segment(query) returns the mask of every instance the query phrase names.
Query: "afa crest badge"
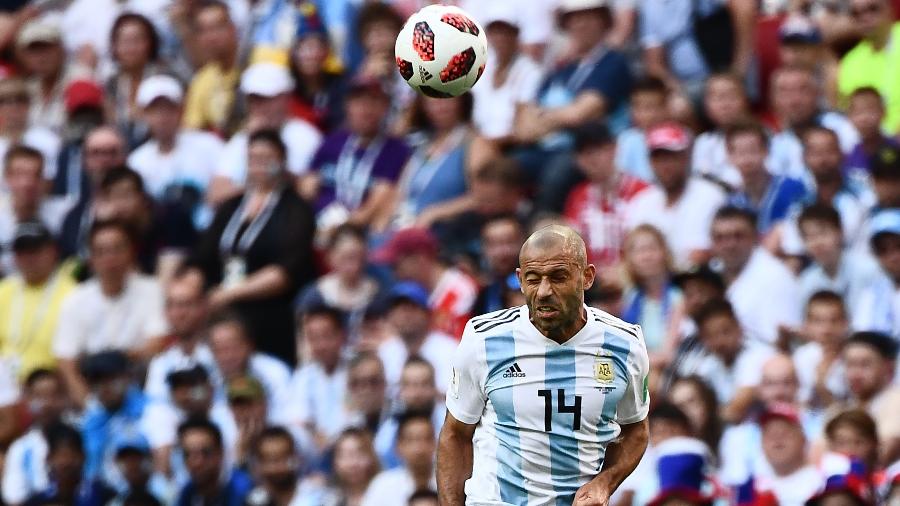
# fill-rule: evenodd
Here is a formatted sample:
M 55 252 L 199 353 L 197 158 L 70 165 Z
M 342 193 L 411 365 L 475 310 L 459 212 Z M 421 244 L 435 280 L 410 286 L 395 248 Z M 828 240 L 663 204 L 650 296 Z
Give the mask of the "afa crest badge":
M 594 363 L 594 376 L 597 381 L 602 384 L 611 384 L 614 380 L 614 372 L 612 360 L 611 358 L 597 357 Z

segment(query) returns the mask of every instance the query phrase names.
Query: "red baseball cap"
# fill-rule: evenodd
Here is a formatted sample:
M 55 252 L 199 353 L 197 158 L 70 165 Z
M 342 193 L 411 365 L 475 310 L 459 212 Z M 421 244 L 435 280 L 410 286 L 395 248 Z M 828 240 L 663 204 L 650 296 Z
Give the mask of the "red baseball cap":
M 95 81 L 84 79 L 80 79 L 72 82 L 67 86 L 64 92 L 64 100 L 65 108 L 68 113 L 72 113 L 79 108 L 88 106 L 93 107 L 102 107 L 104 99 L 104 93 L 101 87 Z
M 650 152 L 657 151 L 681 152 L 690 148 L 692 140 L 692 136 L 688 129 L 677 123 L 671 122 L 667 122 L 654 127 L 647 132 L 646 139 L 647 147 Z
M 386 264 L 392 264 L 396 262 L 400 256 L 422 253 L 432 256 L 436 256 L 438 252 L 438 243 L 436 239 L 428 229 L 420 228 L 406 228 L 398 231 L 391 237 L 389 241 L 374 251 L 370 259 L 375 263 Z
M 785 403 L 771 403 L 766 408 L 764 412 L 759 416 L 758 423 L 761 427 L 773 420 L 778 419 L 786 420 L 801 427 L 802 426 L 798 410 L 792 405 Z

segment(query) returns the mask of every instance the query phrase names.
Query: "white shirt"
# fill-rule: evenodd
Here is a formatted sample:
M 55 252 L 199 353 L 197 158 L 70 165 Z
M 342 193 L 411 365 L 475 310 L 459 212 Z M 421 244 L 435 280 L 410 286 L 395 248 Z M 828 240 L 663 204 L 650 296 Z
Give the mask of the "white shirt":
M 866 294 L 874 285 L 891 282 L 880 268 L 876 260 L 868 255 L 851 252 L 843 253 L 834 277 L 829 276 L 819 264 L 813 264 L 806 268 L 799 276 L 803 306 L 816 291 L 829 290 L 843 296 L 848 312 L 855 323 L 858 319 L 857 315 L 861 314 L 865 309 L 862 305 L 866 298 Z
M 382 472 L 377 475 L 369 485 L 361 501 L 361 506 L 407 506 L 409 497 L 416 491 L 413 478 L 405 467 Z M 434 476 L 431 476 L 430 489 L 436 489 L 436 482 Z
M 283 361 L 263 353 L 255 353 L 249 358 L 248 374 L 258 380 L 262 385 L 266 393 L 270 416 L 280 410 L 284 401 L 288 396 L 291 374 L 290 370 Z
M 115 298 L 110 298 L 103 293 L 97 280 L 92 278 L 76 287 L 63 303 L 57 332 L 54 338 L 53 352 L 59 359 L 74 359 L 83 354 L 89 354 L 112 349 L 127 350 L 137 349 L 150 339 L 164 335 L 168 328 L 163 312 L 163 293 L 157 279 L 132 272 L 127 278 L 123 292 Z
M 12 241 L 19 223 L 13 211 L 13 205 L 10 194 L 0 195 L 0 271 L 9 274 L 18 272 L 14 259 L 14 255 L 12 251 Z M 48 197 L 41 202 L 36 216 L 48 229 L 53 235 L 58 235 L 62 222 L 74 203 L 73 199 L 62 197 Z
M 289 119 L 281 129 L 281 137 L 287 148 L 287 170 L 294 175 L 300 175 L 308 170 L 311 161 L 322 139 L 321 133 L 309 123 L 298 119 Z M 247 170 L 247 153 L 249 136 L 245 130 L 233 135 L 225 146 L 217 165 L 217 175 L 228 179 L 238 186 L 243 186 L 246 180 Z
M 761 247 L 757 247 L 739 275 L 728 288 L 726 294 L 747 336 L 773 344 L 777 338 L 779 325 L 798 326 L 801 322 L 801 296 L 798 284 L 792 272 L 780 261 Z
M 533 102 L 536 96 L 543 77 L 540 67 L 527 56 L 519 55 L 511 64 L 504 82 L 498 87 L 494 86 L 496 66 L 488 64 L 480 80 L 482 84 L 472 89 L 474 100 L 473 120 L 480 133 L 488 138 L 503 138 L 512 133 L 516 110 L 519 104 Z
M 810 342 L 802 345 L 795 350 L 792 355 L 795 367 L 799 385 L 798 397 L 801 402 L 808 403 L 812 398 L 816 382 L 816 373 L 824 353 L 821 345 L 816 342 Z M 830 393 L 837 399 L 846 399 L 848 395 L 847 386 L 845 380 L 845 371 L 842 359 L 838 358 L 829 367 L 825 384 Z
M 284 411 L 287 423 L 301 426 L 310 424 L 319 432 L 330 438 L 335 438 L 349 423 L 348 413 L 345 407 L 347 384 L 347 366 L 341 363 L 330 376 L 318 362 L 310 362 L 297 369 L 292 376 Z
M 17 402 L 20 396 L 20 392 L 19 383 L 14 371 L 16 370 L 12 362 L 12 358 L 0 356 L 0 408 L 12 405 Z
M 754 387 L 760 385 L 762 367 L 769 358 L 775 354 L 775 350 L 770 346 L 751 341 L 744 344 L 734 362 L 730 367 L 723 362 L 720 357 L 707 352 L 700 355 L 692 365 L 683 364 L 682 370 L 691 369 L 686 375 L 697 374 L 706 380 L 715 390 L 720 404 L 729 403 L 739 388 Z
M 689 267 L 689 253 L 695 250 L 707 250 L 711 247 L 710 230 L 712 220 L 716 212 L 725 202 L 726 196 L 723 190 L 714 184 L 699 178 L 693 177 L 689 179 L 683 194 L 672 206 L 667 206 L 665 193 L 658 186 L 653 186 L 636 195 L 630 202 L 626 218 L 626 225 L 630 229 L 645 223 L 653 225 L 663 233 L 674 256 L 677 268 Z
M 695 174 L 708 176 L 719 180 L 735 188 L 741 188 L 743 184 L 742 176 L 736 167 L 731 164 L 728 158 L 724 132 L 711 131 L 699 135 L 694 142 L 692 153 L 692 167 Z
M 503 12 L 511 12 L 514 17 L 514 21 L 520 28 L 519 39 L 522 44 L 544 44 L 550 42 L 554 34 L 555 20 L 555 11 L 557 0 L 492 0 L 488 2 L 476 0 L 462 0 L 459 5 L 478 21 L 484 24 L 484 20 L 495 16 L 496 8 Z
M 156 355 L 149 363 L 144 389 L 145 394 L 153 401 L 169 402 L 170 398 L 170 391 L 167 381 L 167 377 L 172 372 L 191 368 L 197 365 L 203 366 L 210 375 L 214 377 L 218 376 L 217 366 L 209 347 L 204 343 L 198 343 L 190 354 L 186 354 L 183 348 L 177 344 Z
M 794 178 L 804 182 L 810 188 L 815 188 L 814 181 L 803 159 L 803 147 L 800 139 L 793 130 L 783 130 L 771 138 L 770 145 L 770 158 L 774 162 L 769 166 L 776 175 L 782 175 Z M 859 134 L 851 122 L 842 114 L 835 112 L 825 112 L 818 117 L 818 124 L 837 133 L 842 153 L 849 153 L 859 143 Z
M 24 145 L 35 149 L 41 153 L 44 159 L 43 172 L 44 179 L 53 179 L 56 173 L 57 167 L 57 160 L 62 144 L 60 137 L 48 128 L 37 126 L 27 129 L 20 142 Z M 0 137 L 0 161 L 3 160 L 8 150 L 13 145 L 7 137 Z
M 620 425 L 637 423 L 646 417 L 650 405 L 646 385 L 649 370 L 649 360 L 640 327 L 623 322 L 595 308 L 586 308 L 587 324 L 563 345 L 546 338 L 530 323 L 527 305 L 491 313 L 469 321 L 453 360 L 453 376 L 446 402 L 449 413 L 460 422 L 477 425 L 473 439 L 474 453 L 473 476 L 464 484 L 468 506 L 500 503 L 546 505 L 571 502 L 577 489 L 595 476 L 601 468 L 607 445 L 620 435 Z
M 6 455 L 2 478 L 2 498 L 8 504 L 23 504 L 31 495 L 45 490 L 49 483 L 45 461 L 48 450 L 47 443 L 42 431 L 37 428 L 32 428 L 27 433 L 15 440 L 9 448 Z
M 786 476 L 777 476 L 773 475 L 762 479 L 755 483 L 757 490 L 764 491 L 768 490 L 773 492 L 777 499 L 780 506 L 802 506 L 814 495 L 820 490 L 823 480 L 820 472 L 813 466 L 807 465 Z
M 448 388 L 451 376 L 451 365 L 448 360 L 457 348 L 458 342 L 446 334 L 436 331 L 431 331 L 426 337 L 417 353 L 417 355 L 429 362 L 433 366 L 435 373 L 435 381 L 438 391 L 443 394 Z M 394 336 L 384 341 L 378 348 L 378 354 L 383 363 L 387 382 L 392 391 L 398 387 L 404 365 L 409 357 L 409 352 L 404 342 L 398 337 Z

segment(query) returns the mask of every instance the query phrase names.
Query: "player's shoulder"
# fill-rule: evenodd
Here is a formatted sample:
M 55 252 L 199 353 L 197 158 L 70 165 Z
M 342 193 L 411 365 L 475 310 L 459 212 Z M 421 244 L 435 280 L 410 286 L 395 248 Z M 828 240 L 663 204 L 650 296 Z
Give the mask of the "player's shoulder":
M 522 306 L 521 306 L 496 311 L 471 318 L 466 325 L 465 334 L 474 335 L 481 337 L 486 337 L 502 333 L 507 335 L 515 324 L 516 325 L 523 316 Z
M 610 331 L 628 339 L 635 340 L 643 343 L 643 336 L 639 325 L 628 323 L 623 320 L 597 308 L 589 307 L 587 309 L 589 321 L 599 324 L 605 331 Z

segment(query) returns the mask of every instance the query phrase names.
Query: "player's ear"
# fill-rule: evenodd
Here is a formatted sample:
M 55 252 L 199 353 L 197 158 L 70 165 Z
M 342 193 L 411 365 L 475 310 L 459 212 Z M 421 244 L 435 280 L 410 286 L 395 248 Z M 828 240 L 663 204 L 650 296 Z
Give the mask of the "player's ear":
M 595 280 L 596 274 L 596 267 L 592 264 L 588 264 L 585 268 L 583 272 L 584 284 L 583 286 L 584 290 L 590 289 L 593 284 Z
M 515 273 L 515 274 L 519 281 L 519 288 L 520 292 L 524 294 L 525 293 L 524 288 L 524 281 L 522 277 L 522 273 L 521 268 L 517 267 Z

